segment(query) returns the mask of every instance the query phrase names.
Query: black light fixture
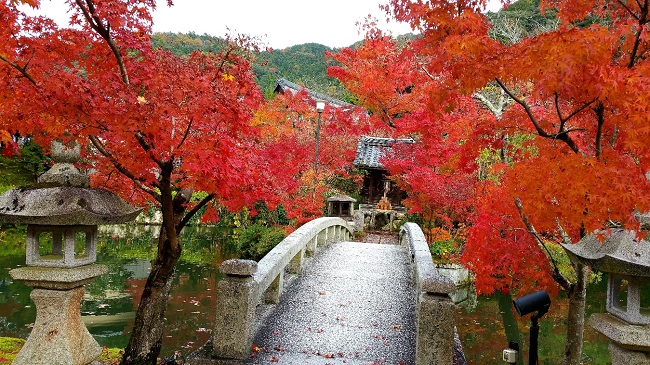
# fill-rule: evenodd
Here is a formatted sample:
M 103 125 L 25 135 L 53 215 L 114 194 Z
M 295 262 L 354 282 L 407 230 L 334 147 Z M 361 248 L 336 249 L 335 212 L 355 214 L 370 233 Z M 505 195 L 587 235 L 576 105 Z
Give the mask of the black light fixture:
M 537 311 L 531 317 L 530 338 L 529 342 L 530 346 L 529 353 L 529 365 L 538 365 L 538 338 L 539 332 L 538 319 L 548 312 L 551 302 L 550 298 L 546 291 L 542 290 L 517 299 L 513 300 L 513 304 L 517 312 L 520 316 L 524 316 L 528 314 Z

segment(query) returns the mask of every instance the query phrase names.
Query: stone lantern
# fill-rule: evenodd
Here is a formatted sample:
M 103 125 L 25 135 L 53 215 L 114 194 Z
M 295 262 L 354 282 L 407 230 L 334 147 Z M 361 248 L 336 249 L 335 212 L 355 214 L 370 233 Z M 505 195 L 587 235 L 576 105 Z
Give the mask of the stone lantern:
M 622 230 L 613 230 L 611 236 L 601 243 L 595 236 L 588 236 L 575 245 L 564 245 L 565 249 L 571 257 L 599 271 L 608 273 L 607 303 L 606 307 L 608 313 L 593 315 L 590 320 L 593 327 L 613 341 L 609 347 L 613 365 L 623 364 L 630 365 L 650 365 L 650 242 L 636 239 L 635 232 Z
M 103 265 L 96 264 L 97 226 L 101 224 L 119 224 L 133 220 L 140 212 L 111 192 L 89 187 L 89 178 L 77 170 L 73 163 L 79 160 L 80 147 L 77 143 L 71 148 L 66 148 L 62 143 L 54 141 L 52 145 L 51 156 L 55 163 L 51 169 L 40 177 L 36 186 L 16 188 L 0 195 L 0 223 L 27 224 L 26 266 L 9 271 L 11 277 L 35 289 L 30 296 L 35 303 L 37 315 L 32 332 L 12 364 L 89 364 L 101 354 L 101 348 L 88 331 L 81 319 L 80 308 L 85 285 L 106 272 L 107 268 Z
M 354 211 L 354 203 L 356 203 L 356 199 L 346 195 L 339 194 L 331 196 L 327 199 L 328 203 L 328 216 L 345 217 L 349 217 L 353 215 Z

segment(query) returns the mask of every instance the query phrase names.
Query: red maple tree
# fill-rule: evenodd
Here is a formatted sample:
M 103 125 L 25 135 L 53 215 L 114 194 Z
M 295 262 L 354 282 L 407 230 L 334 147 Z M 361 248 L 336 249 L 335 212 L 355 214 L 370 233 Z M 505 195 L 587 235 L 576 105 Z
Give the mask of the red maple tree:
M 650 209 L 649 186 L 645 174 L 650 168 L 648 111 L 650 105 L 644 98 L 650 64 L 647 60 L 648 1 L 575 1 L 567 0 L 541 1 L 541 9 L 557 9 L 558 28 L 510 45 L 501 44 L 489 36 L 490 25 L 482 12 L 488 2 L 481 0 L 454 1 L 434 0 L 392 0 L 385 8 L 390 17 L 409 23 L 420 35 L 404 47 L 414 56 L 398 60 L 409 67 L 391 66 L 392 70 L 411 72 L 411 91 L 424 96 L 426 118 L 408 119 L 423 136 L 438 123 L 453 136 L 459 130 L 465 137 L 457 140 L 464 146 L 456 151 L 460 165 L 470 166 L 480 150 L 491 150 L 502 157 L 488 169 L 490 178 L 475 182 L 476 199 L 472 205 L 474 213 L 463 257 L 477 274 L 477 288 L 482 291 L 525 292 L 534 288 L 555 291 L 558 284 L 570 298 L 565 364 L 580 364 L 587 267 L 573 262 L 576 279 L 571 279 L 561 273 L 546 245 L 552 242 L 570 244 L 593 232 L 606 235 L 612 227 L 640 229 L 634 213 Z M 377 83 L 393 80 L 372 71 L 383 63 L 383 55 L 366 55 L 347 62 L 346 73 L 337 72 L 352 90 L 363 95 L 374 95 L 373 76 Z M 514 105 L 496 117 L 489 117 L 490 111 L 471 114 L 464 100 L 487 85 L 493 85 L 513 100 Z M 396 97 L 396 84 L 382 85 L 384 101 Z M 354 78 L 364 76 L 364 70 L 370 74 L 365 85 Z M 450 123 L 449 115 L 456 115 L 456 125 Z M 421 158 L 415 163 L 426 165 L 427 159 Z M 394 118 L 391 123 L 398 125 L 402 122 Z M 451 174 L 467 172 L 460 168 Z M 430 187 L 423 183 L 422 192 Z M 355 52 L 346 50 L 343 55 Z
M 45 16 L 28 16 L 21 10 L 28 5 L 38 8 L 39 0 L 0 2 L 0 75 L 3 85 L 0 95 L 0 129 L 17 130 L 30 135 L 43 146 L 53 139 L 74 140 L 82 145 L 92 173 L 92 185 L 115 191 L 136 204 L 152 203 L 162 211 L 162 221 L 157 254 L 140 300 L 130 341 L 124 353 L 122 364 L 155 364 L 159 353 L 165 321 L 164 314 L 170 291 L 175 265 L 182 253 L 178 235 L 192 217 L 203 208 L 213 209 L 213 203 L 234 211 L 261 200 L 277 205 L 279 195 L 293 191 L 297 185 L 292 179 L 297 167 L 280 163 L 284 158 L 283 149 L 264 140 L 251 122 L 255 111 L 264 99 L 255 82 L 245 47 L 254 46 L 248 37 L 229 40 L 220 53 L 194 53 L 185 59 L 151 47 L 151 12 L 156 2 L 152 0 L 70 0 L 71 27 L 59 26 Z

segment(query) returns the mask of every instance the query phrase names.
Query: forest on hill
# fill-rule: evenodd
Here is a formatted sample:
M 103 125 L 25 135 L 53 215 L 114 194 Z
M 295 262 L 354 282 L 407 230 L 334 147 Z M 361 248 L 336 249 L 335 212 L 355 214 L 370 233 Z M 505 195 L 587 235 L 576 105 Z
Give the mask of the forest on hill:
M 255 54 L 255 62 L 253 68 L 256 75 L 256 80 L 266 97 L 271 96 L 277 78 L 282 77 L 288 80 L 305 86 L 310 89 L 349 101 L 350 97 L 338 80 L 328 77 L 326 71 L 328 65 L 324 56 L 325 52 L 335 50 L 326 46 L 315 43 L 308 43 L 277 50 L 266 50 Z M 208 51 L 216 51 L 223 47 L 224 42 L 221 38 L 205 34 L 201 35 L 191 32 L 186 34 L 182 33 L 155 33 L 152 38 L 154 47 L 166 49 L 179 56 L 187 55 L 195 50 Z
M 277 78 L 282 77 L 290 81 L 304 86 L 312 90 L 346 101 L 354 103 L 354 97 L 341 85 L 340 80 L 327 76 L 328 61 L 324 55 L 326 51 L 337 51 L 337 50 L 318 43 L 306 43 L 282 49 L 261 51 L 255 54 L 253 68 L 256 75 L 256 81 L 267 98 L 271 97 Z M 548 30 L 555 25 L 554 13 L 542 15 L 539 10 L 539 0 L 519 0 L 497 13 L 488 13 L 487 15 L 493 25 L 492 37 L 504 43 L 513 43 L 528 35 Z M 223 47 L 225 41 L 221 38 L 206 34 L 200 35 L 193 32 L 187 33 L 165 33 L 153 33 L 152 40 L 154 47 L 166 49 L 179 56 L 189 55 L 192 51 L 199 50 L 208 52 L 217 51 Z M 398 35 L 398 40 L 408 41 L 414 38 L 413 34 Z M 362 42 L 358 42 L 349 46 L 350 49 L 356 47 Z

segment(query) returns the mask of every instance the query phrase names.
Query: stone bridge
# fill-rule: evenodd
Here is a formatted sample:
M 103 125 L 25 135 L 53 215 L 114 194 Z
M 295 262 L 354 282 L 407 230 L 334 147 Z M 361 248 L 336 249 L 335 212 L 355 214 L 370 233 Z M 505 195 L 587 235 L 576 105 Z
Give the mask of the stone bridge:
M 351 241 L 352 230 L 345 220 L 338 218 L 319 218 L 302 226 L 280 243 L 259 262 L 247 260 L 227 260 L 220 266 L 225 278 L 219 282 L 213 341 L 188 358 L 187 364 L 405 364 L 452 364 L 454 353 L 454 325 L 455 307 L 449 296 L 456 286 L 436 272 L 425 238 L 419 226 L 410 222 L 401 227 L 399 244 L 381 244 Z

